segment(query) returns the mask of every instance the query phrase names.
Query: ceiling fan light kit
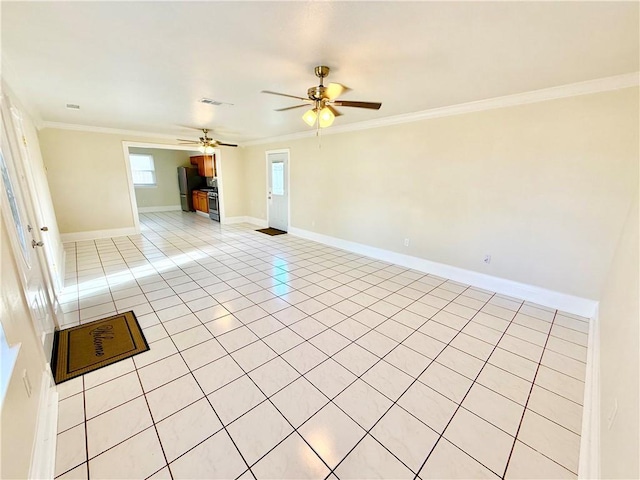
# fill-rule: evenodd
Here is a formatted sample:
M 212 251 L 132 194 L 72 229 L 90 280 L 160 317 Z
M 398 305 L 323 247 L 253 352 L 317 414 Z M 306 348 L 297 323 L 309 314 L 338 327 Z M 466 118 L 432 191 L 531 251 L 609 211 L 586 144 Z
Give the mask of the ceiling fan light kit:
M 314 126 L 317 120 L 320 128 L 325 128 L 331 126 L 335 118 L 335 114 L 326 106 L 321 108 L 317 107 L 309 110 L 303 114 L 302 118 L 310 127 Z
M 213 154 L 214 152 L 214 147 L 210 145 L 205 146 L 201 145 L 198 149 L 201 153 L 208 154 Z
M 319 118 L 319 124 L 320 128 L 325 128 L 331 126 L 335 118 L 335 116 L 327 106 L 321 109 L 318 116 Z
M 314 71 L 316 76 L 321 79 L 318 86 L 310 87 L 307 91 L 307 98 L 270 91 L 263 90 L 262 93 L 283 96 L 297 99 L 305 102 L 300 105 L 278 109 L 275 111 L 283 111 L 312 105 L 311 109 L 304 113 L 302 117 L 303 121 L 312 128 L 317 122 L 319 128 L 325 128 L 332 125 L 336 116 L 343 115 L 333 107 L 338 106 L 373 109 L 377 110 L 381 107 L 381 103 L 375 102 L 349 101 L 337 100 L 337 97 L 351 89 L 341 84 L 334 83 L 324 86 L 323 82 L 325 77 L 329 76 L 330 68 L 326 66 L 317 66 Z
M 302 119 L 311 127 L 316 123 L 317 117 L 316 108 L 309 110 L 303 114 Z

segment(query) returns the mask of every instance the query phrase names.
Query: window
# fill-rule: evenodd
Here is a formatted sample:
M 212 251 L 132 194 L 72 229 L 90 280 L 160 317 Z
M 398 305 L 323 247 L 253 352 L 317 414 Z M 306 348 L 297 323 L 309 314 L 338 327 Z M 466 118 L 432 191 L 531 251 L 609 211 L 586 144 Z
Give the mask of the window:
M 129 155 L 134 186 L 138 187 L 143 186 L 156 186 L 156 179 L 153 156 L 148 154 L 131 154 Z
M 9 207 L 15 224 L 19 242 L 25 262 L 30 267 L 30 258 L 28 246 L 28 242 L 25 231 L 26 230 L 25 225 L 22 220 L 18 203 L 8 169 L 3 153 L 0 150 L 0 173 L 2 177 L 5 191 L 7 196 Z
M 272 194 L 281 196 L 284 195 L 284 166 L 283 162 L 272 162 Z

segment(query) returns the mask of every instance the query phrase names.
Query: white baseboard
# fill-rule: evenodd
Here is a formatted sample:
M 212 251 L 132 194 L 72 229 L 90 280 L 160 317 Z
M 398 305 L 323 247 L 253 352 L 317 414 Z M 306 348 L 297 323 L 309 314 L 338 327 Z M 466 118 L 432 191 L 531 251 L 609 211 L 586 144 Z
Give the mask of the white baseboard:
M 56 450 L 58 409 L 58 394 L 53 382 L 48 363 L 43 374 L 39 403 L 38 416 L 36 427 L 36 433 L 32 453 L 29 477 L 31 479 L 51 479 L 54 477 Z
M 134 227 L 123 228 L 104 230 L 99 230 L 79 232 L 61 234 L 61 239 L 63 243 L 93 240 L 112 237 L 126 236 L 139 234 L 141 232 Z
M 579 479 L 600 479 L 600 359 L 600 324 L 596 308 L 596 315 L 591 319 L 589 332 L 583 408 L 578 475 Z
M 235 224 L 244 223 L 246 217 L 242 216 L 237 216 L 235 217 L 226 217 L 222 219 L 221 218 L 221 223 L 226 225 L 230 225 Z
M 268 222 L 266 220 L 248 216 L 239 216 L 235 217 L 227 217 L 221 222 L 224 224 L 230 225 L 232 224 L 247 223 L 258 226 L 262 228 L 266 228 L 268 226 Z
M 593 318 L 598 303 L 593 300 L 562 293 L 514 281 L 419 258 L 326 235 L 290 226 L 288 233 L 304 238 L 362 255 L 449 279 L 505 295 L 525 300 L 589 318 Z
M 258 226 L 262 228 L 267 228 L 268 226 L 268 221 L 263 219 L 261 219 L 254 217 L 247 216 L 246 218 L 245 216 L 245 223 L 247 223 Z
M 202 216 L 208 218 L 210 218 L 208 213 L 207 213 L 200 211 L 196 210 L 195 213 L 197 215 Z
M 160 206 L 142 207 L 138 207 L 137 211 L 140 213 L 151 213 L 169 211 L 180 211 L 181 209 L 181 205 L 170 205 L 168 206 Z

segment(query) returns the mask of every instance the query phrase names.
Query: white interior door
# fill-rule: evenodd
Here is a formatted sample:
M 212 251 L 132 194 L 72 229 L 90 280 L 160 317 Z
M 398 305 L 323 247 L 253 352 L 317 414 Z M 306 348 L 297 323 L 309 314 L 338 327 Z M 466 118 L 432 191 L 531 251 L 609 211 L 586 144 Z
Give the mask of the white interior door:
M 14 106 L 10 104 L 10 100 L 5 97 L 4 101 L 7 102 L 11 115 L 13 134 L 15 135 L 21 158 L 15 158 L 21 190 L 30 194 L 26 196 L 26 207 L 30 212 L 34 222 L 33 226 L 39 230 L 39 234 L 44 244 L 42 248 L 37 249 L 43 268 L 51 302 L 56 307 L 57 297 L 63 286 L 56 253 L 63 248 L 58 242 L 57 227 L 53 213 L 46 214 L 43 207 L 46 202 L 51 202 L 49 191 L 45 178 L 36 178 L 33 169 L 33 160 L 30 150 L 30 144 L 27 140 L 28 133 L 24 129 L 21 112 Z M 34 143 L 38 140 L 31 139 Z
M 48 288 L 41 259 L 37 250 L 41 249 L 43 245 L 38 234 L 40 230 L 33 228 L 35 224 L 33 214 L 26 201 L 27 193 L 23 188 L 20 178 L 18 159 L 19 151 L 15 139 L 8 135 L 11 127 L 10 116 L 4 97 L 2 99 L 2 138 L 0 152 L 0 175 L 2 179 L 2 192 L 0 192 L 0 202 L 2 214 L 2 219 L 10 237 L 17 265 L 21 275 L 22 285 L 32 316 L 34 327 L 42 343 L 46 358 L 50 360 L 53 343 L 53 335 L 57 325 L 49 295 Z
M 267 155 L 268 183 L 268 226 L 279 230 L 288 231 L 289 202 L 288 165 L 289 155 L 288 151 L 269 151 Z

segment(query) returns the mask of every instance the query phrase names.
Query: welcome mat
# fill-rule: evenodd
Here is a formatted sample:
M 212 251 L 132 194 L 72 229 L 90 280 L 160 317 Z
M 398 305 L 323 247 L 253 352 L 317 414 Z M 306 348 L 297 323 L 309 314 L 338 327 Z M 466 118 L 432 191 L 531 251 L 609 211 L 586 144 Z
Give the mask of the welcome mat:
M 58 331 L 55 335 L 52 359 L 52 367 L 55 383 L 57 384 L 109 365 L 150 349 L 132 310 L 124 313 L 116 315 L 82 325 Z
M 255 231 L 257 231 L 272 236 L 284 234 L 288 232 L 273 228 L 265 228 L 263 229 L 259 229 Z

